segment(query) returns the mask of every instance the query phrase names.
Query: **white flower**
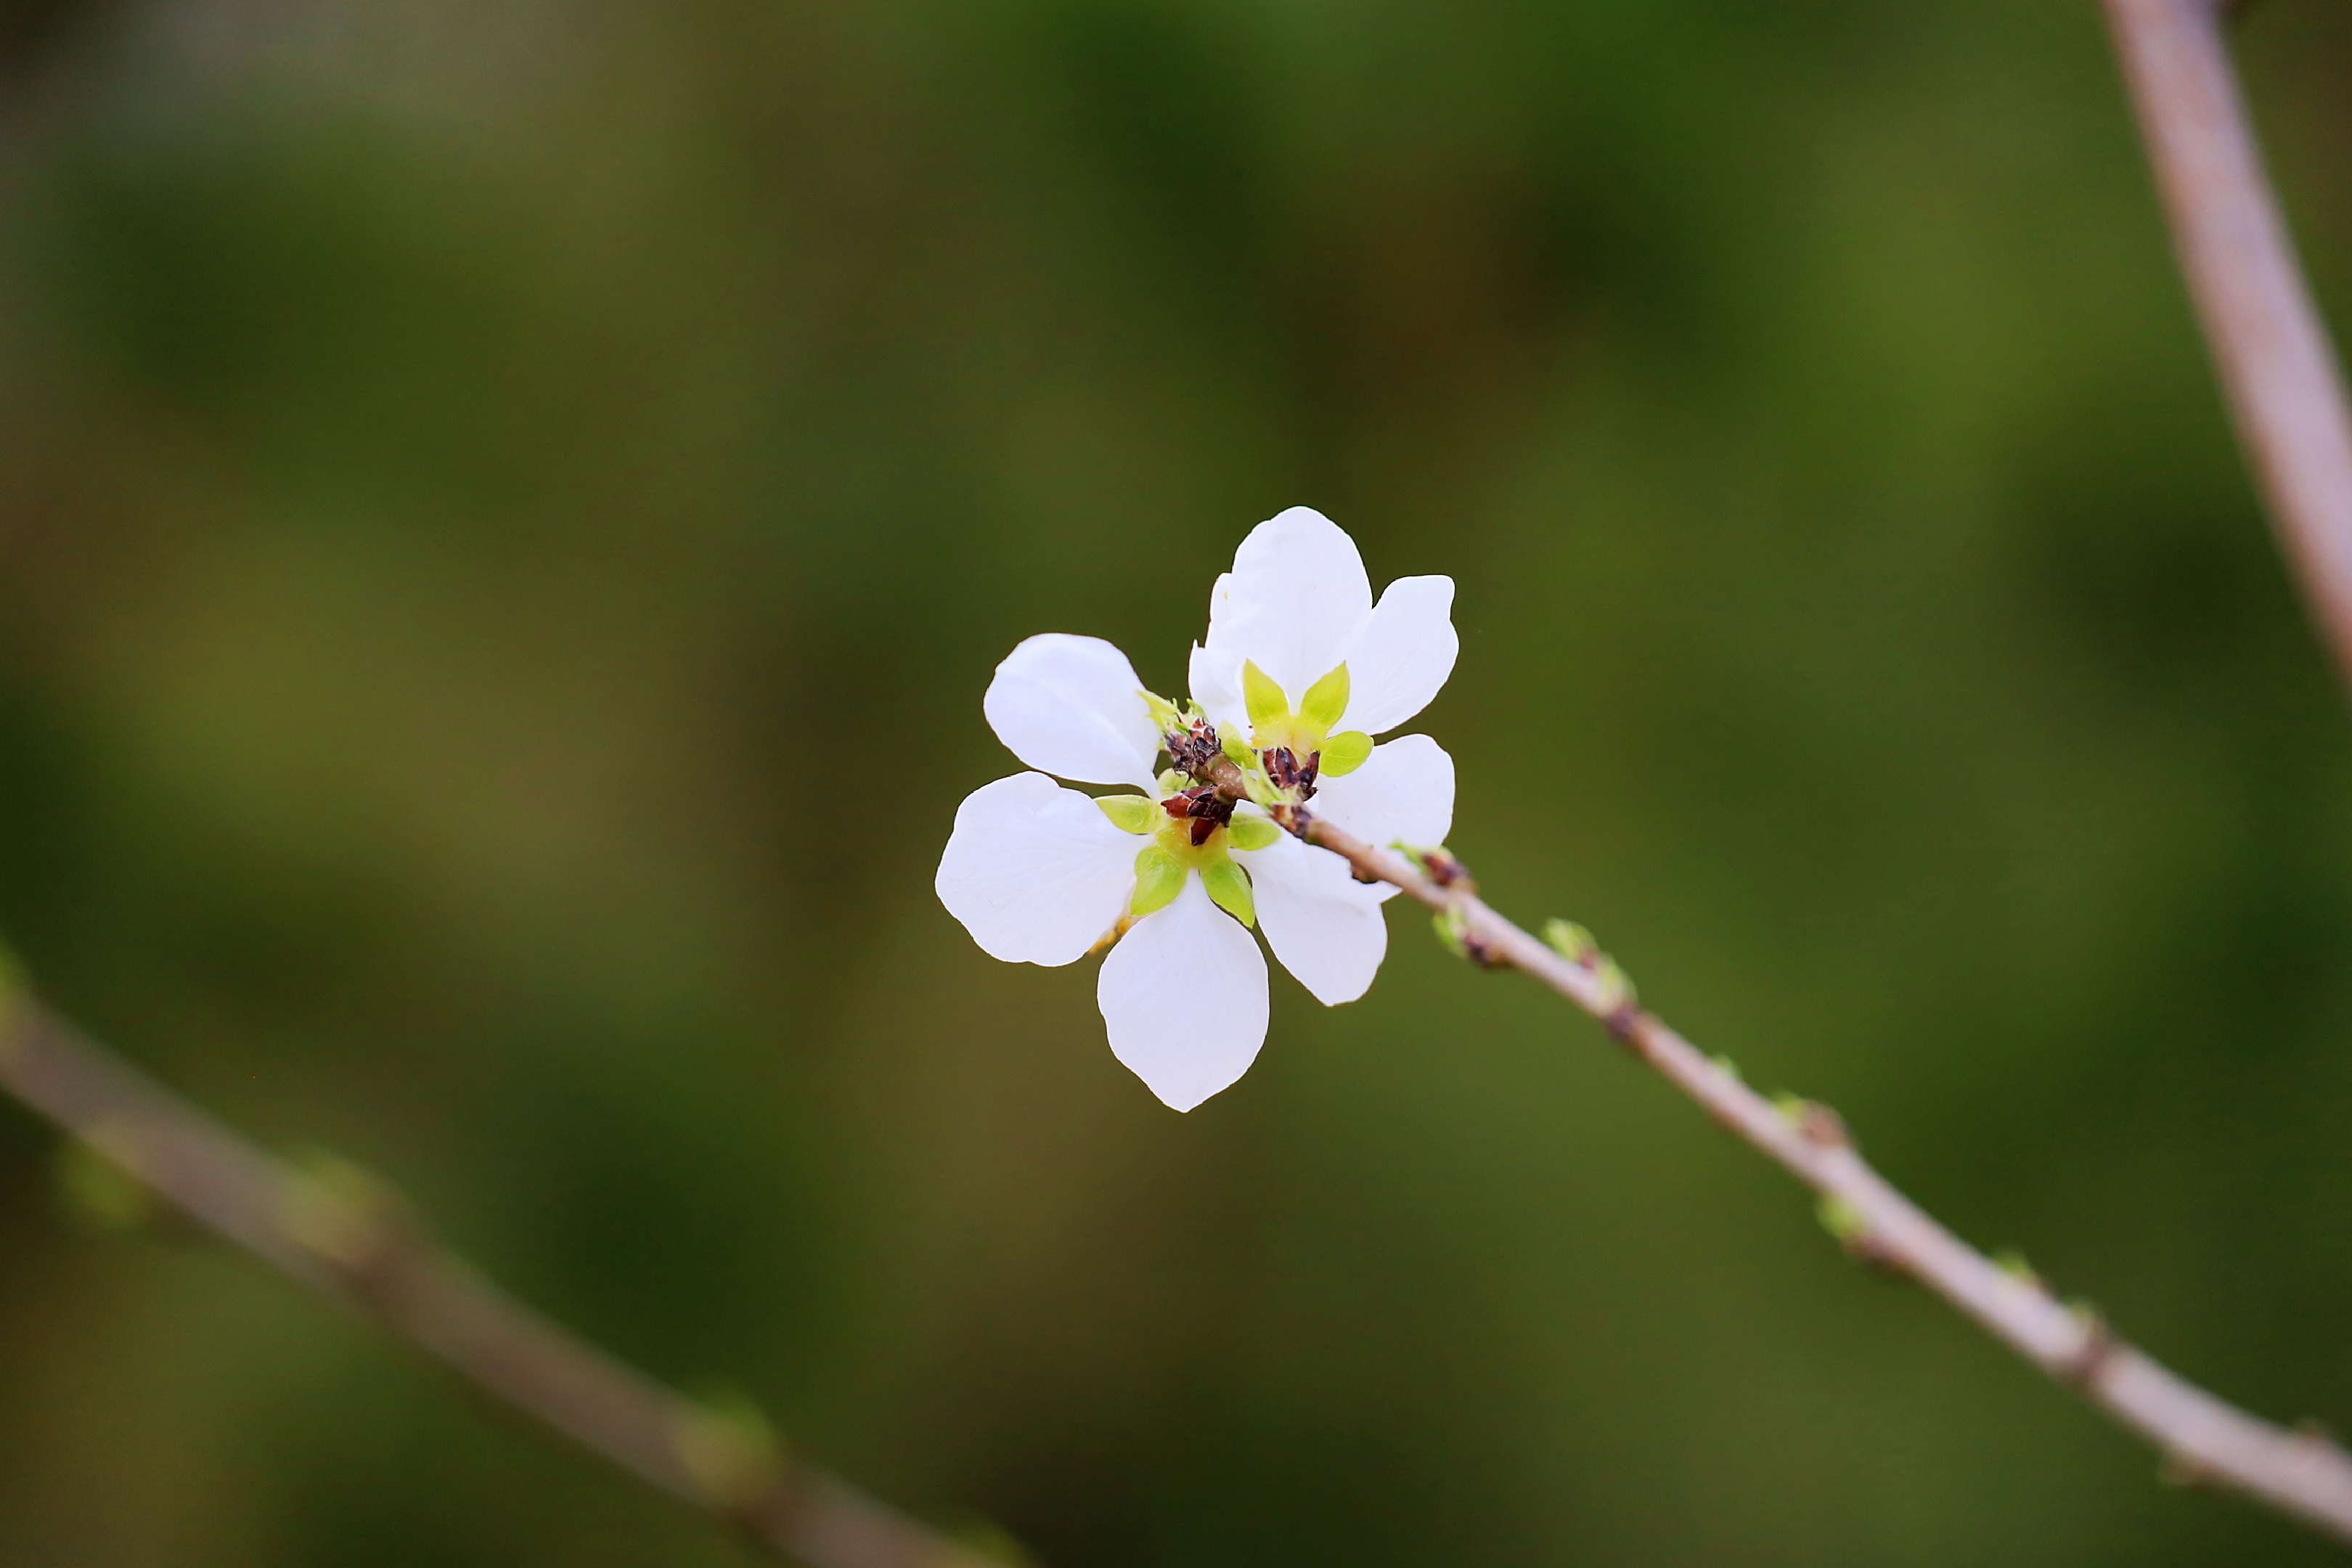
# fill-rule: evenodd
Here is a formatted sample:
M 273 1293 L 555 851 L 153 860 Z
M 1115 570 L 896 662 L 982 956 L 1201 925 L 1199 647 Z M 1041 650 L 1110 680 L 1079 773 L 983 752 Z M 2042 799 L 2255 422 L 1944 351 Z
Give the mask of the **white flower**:
M 1452 759 L 1424 735 L 1374 745 L 1370 738 L 1410 721 L 1443 687 L 1457 655 L 1448 577 L 1393 581 L 1376 605 L 1354 542 L 1317 511 L 1295 507 L 1254 529 L 1213 591 L 1207 639 L 1192 651 L 1190 710 L 1147 692 L 1123 653 L 1101 639 L 1051 633 L 1024 640 L 999 667 L 982 704 L 994 732 L 1033 771 L 988 784 L 962 802 L 934 884 L 942 901 L 992 957 L 1057 967 L 1113 941 L 1097 990 L 1113 1052 L 1169 1106 L 1187 1110 L 1238 1079 L 1262 1047 L 1269 1011 L 1265 964 L 1247 928 L 1259 924 L 1280 962 L 1325 1005 L 1353 1001 L 1370 986 L 1386 950 L 1381 904 L 1396 889 L 1356 882 L 1345 860 L 1278 827 L 1311 813 L 1374 845 L 1438 846 L 1450 829 L 1454 784 Z M 1046 773 L 1085 784 L 1135 785 L 1145 793 L 1094 798 L 1055 784 Z

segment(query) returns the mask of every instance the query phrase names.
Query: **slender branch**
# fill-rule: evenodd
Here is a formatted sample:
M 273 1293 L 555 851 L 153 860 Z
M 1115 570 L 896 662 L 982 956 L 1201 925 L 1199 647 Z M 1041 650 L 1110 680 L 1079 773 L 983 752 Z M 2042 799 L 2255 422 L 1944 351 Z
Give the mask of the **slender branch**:
M 2036 1365 L 2158 1447 L 2173 1475 L 2235 1489 L 2352 1543 L 2352 1458 L 2317 1428 L 2287 1430 L 2254 1417 L 2186 1381 L 2116 1337 L 2095 1313 L 2062 1301 L 2027 1270 L 2004 1267 L 1964 1243 L 1898 1191 L 1861 1158 L 1836 1114 L 1815 1102 L 1769 1100 L 1747 1086 L 1728 1064 L 1709 1058 L 1651 1014 L 1635 1007 L 1615 968 L 1593 951 L 1571 959 L 1487 908 L 1450 858 L 1430 858 L 1433 878 L 1399 855 L 1373 847 L 1307 813 L 1296 813 L 1293 830 L 1347 858 L 1361 879 L 1391 883 L 1456 923 L 1468 955 L 1486 966 L 1521 969 L 1599 1019 L 1632 1051 L 1727 1128 L 1822 1194 L 1825 1218 L 1852 1250 L 1880 1266 L 1914 1277 Z
M 248 1253 L 316 1291 L 340 1300 L 433 1355 L 488 1394 L 667 1493 L 730 1522 L 755 1544 L 822 1568 L 990 1568 L 988 1560 L 823 1470 L 792 1458 L 758 1420 L 681 1396 L 511 1298 L 426 1237 L 394 1193 L 349 1166 L 299 1167 L 272 1156 L 151 1079 L 10 985 L 0 954 L 0 1087 L 77 1137 L 126 1174 Z
M 2352 683 L 2352 414 L 2338 365 L 2266 176 L 2228 54 L 2220 8 L 2210 0 L 2105 0 L 2107 14 L 2189 289 L 2229 400 L 2238 434 L 2267 500 L 2276 531 L 2345 679 Z
M 1360 880 L 1390 883 L 1440 913 L 1467 957 L 1486 967 L 1523 970 L 1601 1021 L 1623 1045 L 1730 1130 L 1822 1195 L 1824 1220 L 1852 1251 L 1880 1267 L 1911 1275 L 2031 1362 L 2159 1447 L 2173 1476 L 2235 1489 L 2352 1543 L 2352 1457 L 2315 1426 L 2287 1430 L 2252 1415 L 2181 1378 L 2116 1337 L 2095 1311 L 2061 1300 L 2031 1271 L 2001 1265 L 1960 1240 L 1888 1183 L 1861 1157 L 1835 1112 L 1812 1101 L 1767 1098 L 1747 1086 L 1727 1061 L 1709 1058 L 1653 1015 L 1639 1009 L 1616 966 L 1587 943 L 1572 956 L 1538 939 L 1484 904 L 1457 861 L 1442 852 L 1423 857 L 1422 865 L 1354 837 L 1304 807 L 1286 805 L 1272 814 L 1295 835 L 1344 857 Z M 1204 760 L 1196 775 L 1235 801 L 1248 797 L 1244 773 L 1232 760 L 1220 754 Z

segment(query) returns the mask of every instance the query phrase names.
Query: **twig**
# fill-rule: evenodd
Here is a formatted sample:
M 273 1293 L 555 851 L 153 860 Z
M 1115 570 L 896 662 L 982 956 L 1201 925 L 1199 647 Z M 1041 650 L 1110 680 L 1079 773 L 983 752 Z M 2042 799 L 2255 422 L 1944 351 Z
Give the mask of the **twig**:
M 1291 819 L 1305 838 L 1345 857 L 1362 879 L 1390 882 L 1446 917 L 1482 966 L 1522 969 L 1602 1022 L 1630 1050 L 1736 1133 L 1822 1194 L 1825 1217 L 1850 1248 L 1875 1265 L 1912 1276 L 2032 1363 L 2158 1447 L 2171 1476 L 2234 1489 L 2352 1543 L 2352 1458 L 2318 1429 L 2286 1430 L 2245 1413 L 2177 1375 L 2113 1335 L 2097 1314 L 2062 1301 L 2025 1269 L 2004 1267 L 1964 1243 L 1901 1194 L 1859 1155 L 1836 1114 L 1813 1102 L 1768 1100 L 1652 1015 L 1634 1006 L 1614 965 L 1596 953 L 1579 961 L 1556 951 L 1485 905 L 1448 857 L 1443 884 L 1399 855 L 1374 847 L 1304 812 Z
M 1906 1197 L 1861 1157 L 1836 1112 L 1814 1101 L 1760 1096 L 1726 1062 L 1708 1057 L 1634 1002 L 1623 974 L 1597 949 L 1570 956 L 1531 935 L 1483 903 L 1460 863 L 1444 851 L 1424 854 L 1420 864 L 1356 838 L 1302 807 L 1281 806 L 1273 815 L 1296 835 L 1347 858 L 1360 880 L 1391 883 L 1440 914 L 1443 931 L 1480 967 L 1521 969 L 1580 1007 L 1722 1125 L 1771 1158 L 1821 1195 L 1824 1220 L 1850 1250 L 1879 1268 L 1911 1275 L 2045 1372 L 2153 1443 L 2164 1455 L 2167 1476 L 2239 1490 L 2346 1542 L 2352 1542 L 2352 1458 L 2315 1424 L 2289 1430 L 2255 1417 L 2187 1381 L 2115 1336 L 2103 1318 L 2082 1305 L 2061 1300 L 2032 1271 L 1998 1262 L 1967 1245 Z M 1198 775 L 1237 800 L 1247 796 L 1241 769 L 1221 755 L 1207 761 Z
M 2309 293 L 2264 171 L 2228 54 L 2220 8 L 2210 0 L 2105 0 L 2107 13 L 2183 268 L 2242 443 L 2268 503 L 2276 531 L 2347 681 L 2352 683 L 2352 415 L 2336 360 Z
M 11 985 L 0 954 L 0 1087 L 79 1138 L 122 1172 L 224 1237 L 309 1288 L 341 1301 L 435 1356 L 485 1392 L 664 1491 L 727 1521 L 755 1544 L 823 1568 L 992 1568 L 990 1561 L 819 1468 L 793 1458 L 756 1416 L 722 1410 L 679 1395 L 507 1295 L 425 1235 L 395 1194 L 350 1166 L 299 1167 L 270 1155 L 128 1065 Z

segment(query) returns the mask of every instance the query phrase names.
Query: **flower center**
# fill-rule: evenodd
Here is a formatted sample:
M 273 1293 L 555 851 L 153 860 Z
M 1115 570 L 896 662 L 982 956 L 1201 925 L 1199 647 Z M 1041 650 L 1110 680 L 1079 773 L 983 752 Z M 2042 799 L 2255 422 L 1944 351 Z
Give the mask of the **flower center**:
M 1244 661 L 1241 671 L 1249 731 L 1229 722 L 1213 725 L 1196 706 L 1180 707 L 1149 691 L 1140 693 L 1152 713 L 1173 766 L 1160 776 L 1164 809 L 1172 819 L 1188 825 L 1192 847 L 1208 847 L 1240 793 L 1271 812 L 1302 806 L 1317 794 L 1319 781 L 1349 773 L 1370 757 L 1371 737 L 1360 731 L 1332 732 L 1349 705 L 1350 677 L 1344 662 L 1311 684 L 1295 710 L 1286 693 L 1253 661 Z
M 1189 852 L 1213 847 L 1213 837 L 1232 819 L 1234 804 L 1212 784 L 1202 784 L 1172 794 L 1160 803 L 1160 810 L 1171 820 L 1156 833 L 1157 840 L 1173 849 L 1180 844 Z M 1184 771 L 1194 773 L 1207 763 L 1205 759 L 1195 767 Z
M 1318 777 L 1336 776 L 1353 771 L 1370 754 L 1370 737 L 1357 731 L 1331 732 L 1347 710 L 1350 689 L 1350 675 L 1344 661 L 1313 683 L 1294 710 L 1285 690 L 1251 660 L 1243 667 L 1244 695 L 1252 727 L 1249 743 L 1269 784 L 1289 801 L 1302 803 L 1315 795 Z
M 1232 801 L 1221 799 L 1212 786 L 1171 795 L 1151 814 L 1160 820 L 1135 860 L 1136 885 L 1129 902 L 1129 920 L 1139 919 L 1174 900 L 1190 875 L 1196 871 L 1212 900 L 1247 926 L 1255 924 L 1255 901 L 1249 879 L 1228 853 L 1240 835 L 1234 828 Z M 1279 832 L 1260 817 L 1239 825 L 1270 836 Z M 1204 815 L 1191 815 L 1198 807 Z

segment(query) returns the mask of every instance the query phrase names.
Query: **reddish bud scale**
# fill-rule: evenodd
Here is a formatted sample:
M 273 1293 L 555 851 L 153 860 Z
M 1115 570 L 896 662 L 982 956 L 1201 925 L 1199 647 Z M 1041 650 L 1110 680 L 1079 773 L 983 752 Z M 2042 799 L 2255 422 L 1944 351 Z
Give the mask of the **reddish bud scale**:
M 1161 802 L 1161 810 L 1177 820 L 1192 819 L 1191 837 L 1194 847 L 1204 845 L 1214 831 L 1231 821 L 1234 802 L 1225 798 L 1212 785 L 1203 784 L 1171 795 Z

